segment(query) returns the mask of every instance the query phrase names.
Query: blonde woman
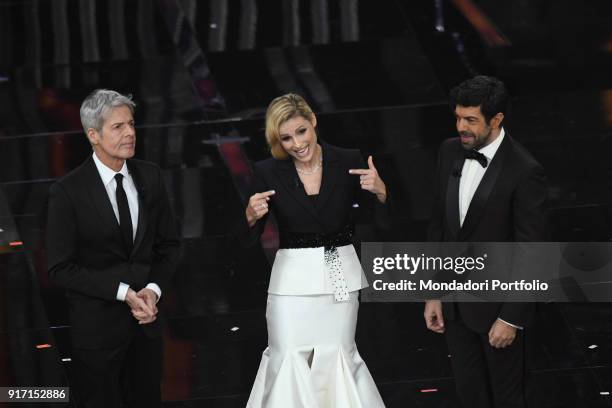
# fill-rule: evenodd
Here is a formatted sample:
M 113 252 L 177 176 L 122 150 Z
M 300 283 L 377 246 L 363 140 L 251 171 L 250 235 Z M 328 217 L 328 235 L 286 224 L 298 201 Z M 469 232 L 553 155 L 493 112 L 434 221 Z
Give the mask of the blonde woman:
M 266 137 L 273 157 L 255 164 L 253 189 L 245 213 L 246 219 L 245 232 L 253 243 L 260 236 L 268 215 L 273 211 L 277 220 L 280 236 L 280 246 L 273 265 L 268 291 L 267 310 L 268 346 L 264 352 L 247 406 L 255 408 L 340 407 L 359 407 L 370 408 L 385 407 L 368 369 L 358 353 L 354 339 L 358 309 L 358 293 L 367 283 L 351 240 L 353 225 L 352 216 L 355 202 L 364 210 L 373 201 L 383 207 L 387 199 L 387 190 L 370 157 L 366 166 L 359 151 L 335 147 L 318 141 L 316 116 L 301 96 L 288 94 L 273 99 L 266 113 Z

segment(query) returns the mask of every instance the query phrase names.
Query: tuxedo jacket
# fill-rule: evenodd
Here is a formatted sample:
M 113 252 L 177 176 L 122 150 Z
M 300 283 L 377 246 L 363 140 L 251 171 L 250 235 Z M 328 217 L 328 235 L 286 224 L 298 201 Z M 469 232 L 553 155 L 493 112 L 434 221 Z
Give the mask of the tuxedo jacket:
M 120 282 L 130 285 L 131 289 L 138 291 L 150 283 L 155 283 L 166 293 L 179 256 L 180 246 L 175 217 L 172 213 L 160 168 L 151 163 L 133 159 L 127 160 L 127 166 L 137 188 L 139 208 L 138 223 L 133 249 L 129 254 L 123 244 L 120 228 L 101 178 L 91 155 L 82 165 L 52 185 L 50 191 L 47 232 L 48 272 L 53 282 L 65 289 L 69 303 L 73 345 L 82 348 L 102 348 L 115 346 L 128 341 L 136 330 L 144 330 L 148 336 L 158 336 L 162 333 L 158 322 L 139 326 L 126 303 L 115 300 Z
M 268 214 L 274 212 L 282 242 L 283 234 L 294 232 L 299 233 L 314 233 L 327 234 L 337 232 L 348 226 L 352 226 L 358 220 L 371 220 L 374 216 L 374 221 L 383 228 L 388 224 L 388 205 L 380 203 L 372 193 L 361 189 L 359 175 L 349 174 L 349 169 L 368 169 L 359 150 L 342 148 L 321 142 L 323 158 L 322 180 L 318 196 L 314 199 L 307 195 L 291 159 L 280 160 L 271 158 L 255 163 L 253 180 L 249 197 L 254 194 L 274 189 L 275 195 L 270 197 Z M 255 243 L 263 231 L 268 215 L 266 215 L 250 229 L 245 221 L 241 224 L 243 237 L 247 245 Z
M 542 166 L 519 144 L 506 134 L 493 159 L 489 165 L 471 201 L 462 226 L 460 226 L 459 205 L 459 184 L 464 161 L 463 148 L 459 138 L 449 139 L 443 142 L 440 148 L 435 179 L 436 184 L 432 217 L 428 231 L 428 240 L 440 242 L 529 242 L 547 241 L 546 210 L 546 180 Z M 467 326 L 479 332 L 487 332 L 498 317 L 509 323 L 524 327 L 530 324 L 534 314 L 534 303 L 505 303 L 444 303 L 444 316 L 453 319 L 457 308 Z

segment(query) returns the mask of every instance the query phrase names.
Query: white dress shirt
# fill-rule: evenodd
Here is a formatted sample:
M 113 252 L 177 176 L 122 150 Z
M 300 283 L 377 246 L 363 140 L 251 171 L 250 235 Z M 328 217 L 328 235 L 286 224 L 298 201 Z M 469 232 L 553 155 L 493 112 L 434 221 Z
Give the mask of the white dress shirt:
M 461 173 L 459 189 L 459 206 L 460 224 L 462 227 L 472 199 L 479 185 L 505 136 L 505 132 L 502 126 L 499 136 L 493 142 L 477 151 L 486 157 L 487 161 L 487 167 L 483 168 L 477 160 L 473 159 L 469 159 L 465 160 Z M 517 329 L 523 329 L 523 328 L 498 318 L 501 321 Z
M 94 151 L 93 156 L 94 162 L 99 173 L 106 191 L 118 223 L 120 223 L 119 211 L 116 199 L 116 193 L 117 183 L 115 179 L 115 175 L 120 172 L 123 176 L 123 185 L 127 198 L 132 223 L 133 239 L 136 235 L 138 224 L 139 207 L 138 200 L 138 193 L 136 187 L 125 162 L 118 173 L 101 162 Z M 130 285 L 121 282 L 118 289 L 116 299 L 124 302 Z M 146 287 L 154 291 L 158 297 L 158 301 L 161 296 L 161 290 L 157 284 L 153 283 L 149 283 Z
M 504 129 L 502 128 L 499 135 L 493 142 L 479 150 L 487 159 L 487 167 L 483 168 L 477 160 L 473 159 L 469 159 L 465 160 L 461 173 L 459 189 L 459 206 L 460 224 L 462 227 L 472 199 L 484 175 L 495 155 L 505 135 Z

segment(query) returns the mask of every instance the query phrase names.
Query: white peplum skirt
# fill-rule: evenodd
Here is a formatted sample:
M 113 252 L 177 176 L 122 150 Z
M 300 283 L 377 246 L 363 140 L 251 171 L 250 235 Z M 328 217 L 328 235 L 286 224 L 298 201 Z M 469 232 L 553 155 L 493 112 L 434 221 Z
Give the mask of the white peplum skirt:
M 385 407 L 369 371 L 359 354 L 354 340 L 359 303 L 357 291 L 352 291 L 347 302 L 335 302 L 333 294 L 313 295 L 268 295 L 266 315 L 268 332 L 268 346 L 263 353 L 261 361 L 247 405 L 250 408 L 372 408 Z

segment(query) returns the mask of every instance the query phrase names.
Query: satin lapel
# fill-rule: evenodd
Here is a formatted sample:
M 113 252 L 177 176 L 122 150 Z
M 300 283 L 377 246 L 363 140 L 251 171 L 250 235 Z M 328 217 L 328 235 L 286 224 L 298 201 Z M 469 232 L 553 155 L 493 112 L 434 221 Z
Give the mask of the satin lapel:
M 326 202 L 333 194 L 336 183 L 342 169 L 339 164 L 339 160 L 333 148 L 323 143 L 323 164 L 321 184 L 318 198 L 316 204 L 317 208 L 322 208 Z
M 276 160 L 275 172 L 291 197 L 295 199 L 302 207 L 318 221 L 320 221 L 316 210 L 311 201 L 307 196 L 303 186 L 299 179 L 299 176 L 290 158 L 286 160 Z
M 503 141 L 493 159 L 489 165 L 482 179 L 477 188 L 471 201 L 462 227 L 460 233 L 462 237 L 468 236 L 478 223 L 481 215 L 486 205 L 488 199 L 495 185 L 503 167 L 503 164 L 508 153 L 512 148 L 509 136 L 506 136 Z
M 132 253 L 135 253 L 142 242 L 147 226 L 148 215 L 147 198 L 147 189 L 145 181 L 144 183 L 144 178 L 137 167 L 133 163 L 128 160 L 127 165 L 137 190 L 139 207 L 138 212 L 138 223 Z
M 97 212 L 103 228 L 110 228 L 112 229 L 115 240 L 119 245 L 112 247 L 121 248 L 121 255 L 125 256 L 124 246 L 118 222 L 114 212 L 105 187 L 98 171 L 91 156 L 89 160 L 86 164 L 86 180 L 87 184 L 86 187 L 92 201 L 93 205 Z
M 459 176 L 465 160 L 461 151 L 455 159 L 453 165 L 451 166 L 448 178 L 446 193 L 446 217 L 449 229 L 453 237 L 457 237 L 460 229 L 459 200 L 459 190 L 460 176 Z

